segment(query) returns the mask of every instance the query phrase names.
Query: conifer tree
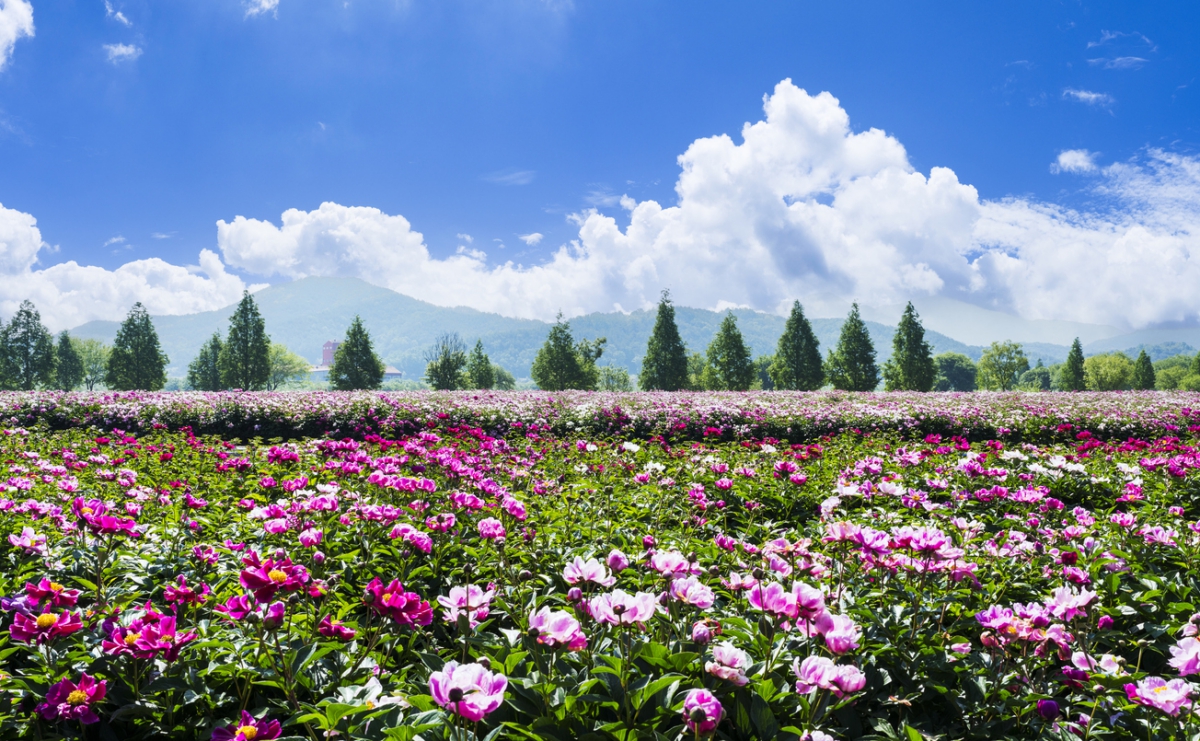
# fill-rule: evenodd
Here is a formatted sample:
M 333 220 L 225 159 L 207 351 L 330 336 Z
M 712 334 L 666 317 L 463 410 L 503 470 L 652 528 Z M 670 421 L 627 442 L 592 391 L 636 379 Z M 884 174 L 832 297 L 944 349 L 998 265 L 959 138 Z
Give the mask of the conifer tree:
M 345 340 L 339 345 L 329 372 L 329 381 L 332 388 L 338 390 L 377 389 L 381 386 L 386 367 L 382 360 L 375 354 L 370 336 L 363 326 L 360 317 L 356 315 L 346 334 Z
M 749 351 L 732 312 L 727 312 L 714 338 L 707 348 L 706 356 L 711 373 L 706 380 L 706 387 L 716 390 L 729 390 L 744 391 L 749 389 L 755 378 L 755 368 Z
M 59 336 L 56 352 L 56 385 L 58 389 L 69 391 L 81 385 L 84 381 L 85 371 L 83 361 L 68 333 L 64 330 Z
M 893 353 L 882 369 L 886 391 L 902 390 L 927 392 L 932 389 L 937 373 L 930 346 L 924 339 L 924 330 L 917 313 L 910 301 L 904 311 L 893 337 Z
M 1149 356 L 1143 348 L 1136 359 L 1132 376 L 1131 383 L 1132 388 L 1136 390 L 1152 390 L 1156 388 L 1156 373 L 1152 362 Z
M 480 338 L 469 356 L 467 364 L 467 375 L 471 389 L 492 389 L 495 384 L 495 374 L 489 358 L 484 351 L 481 339 Z
M 148 313 L 140 302 L 134 305 L 118 330 L 109 358 L 105 382 L 111 390 L 160 390 L 166 383 L 165 368 L 169 358 L 161 351 L 158 336 Z
M 858 307 L 856 302 L 842 326 L 837 347 L 829 353 L 826 363 L 826 376 L 836 389 L 851 391 L 873 391 L 879 383 L 879 372 L 875 361 L 876 353 L 868 331 L 860 316 Z
M 424 357 L 426 361 L 425 380 L 434 390 L 453 390 L 464 388 L 470 381 L 465 371 L 469 362 L 465 345 L 457 333 L 443 333 L 437 337 L 433 345 L 425 352 Z
M 39 313 L 30 301 L 24 300 L 11 320 L 0 332 L 0 375 L 6 388 L 21 390 L 50 387 L 55 384 L 55 347 L 52 335 L 41 322 Z
M 217 391 L 224 388 L 221 375 L 219 360 L 223 347 L 223 343 L 219 332 L 214 332 L 211 338 L 203 344 L 196 358 L 189 364 L 187 374 L 187 384 L 191 389 L 203 391 Z
M 560 313 L 550 330 L 546 341 L 536 355 L 531 370 L 531 377 L 540 389 L 551 391 L 570 389 L 595 390 L 600 376 L 595 363 L 602 354 L 606 339 L 602 337 L 592 341 L 585 340 L 575 343 L 568 322 L 564 321 Z
M 777 349 L 769 371 L 776 389 L 809 391 L 821 388 L 825 381 L 824 371 L 818 341 L 799 301 L 794 301 L 783 335 L 779 339 Z
M 218 359 L 222 383 L 225 388 L 248 390 L 261 390 L 268 384 L 270 371 L 269 357 L 270 339 L 265 330 L 265 323 L 250 292 L 244 291 L 242 298 L 230 319 L 230 327 Z
M 1064 365 L 1060 374 L 1060 384 L 1061 390 L 1070 391 L 1081 391 L 1085 389 L 1084 357 L 1080 341 L 1077 336 L 1073 342 Z
M 687 349 L 681 338 L 675 319 L 675 310 L 670 299 L 669 292 L 665 289 L 661 295 L 654 327 L 650 336 L 638 381 L 641 390 L 657 390 L 674 391 L 688 388 L 688 362 Z

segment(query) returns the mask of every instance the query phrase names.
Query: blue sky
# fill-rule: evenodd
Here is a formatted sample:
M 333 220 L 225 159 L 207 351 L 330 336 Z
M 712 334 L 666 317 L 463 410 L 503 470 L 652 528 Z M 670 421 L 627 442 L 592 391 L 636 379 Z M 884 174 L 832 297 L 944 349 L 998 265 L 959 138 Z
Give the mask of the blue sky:
M 563 0 L 277 0 L 174 0 L 0 0 L 11 21 L 6 63 L 0 71 L 0 205 L 35 219 L 40 241 L 35 271 L 66 261 L 112 269 L 153 257 L 175 266 L 195 264 L 202 248 L 220 254 L 229 274 L 249 285 L 344 269 L 331 265 L 275 270 L 218 240 L 217 222 L 243 217 L 276 225 L 287 208 L 310 213 L 326 202 L 405 218 L 435 261 L 465 250 L 485 251 L 488 266 L 510 260 L 531 267 L 583 234 L 588 209 L 596 209 L 624 231 L 633 215 L 617 198 L 676 206 L 681 156 L 695 141 L 726 133 L 738 144 L 743 124 L 764 119 L 763 100 L 785 78 L 812 96 L 826 90 L 838 100 L 853 133 L 879 128 L 904 147 L 910 171 L 947 168 L 976 191 L 983 209 L 1010 196 L 1037 208 L 1076 208 L 1124 223 L 1141 196 L 1112 186 L 1129 176 L 1105 169 L 1117 162 L 1152 174 L 1154 151 L 1178 158 L 1165 178 L 1185 177 L 1200 139 L 1200 11 L 1194 4 L 1057 2 L 976 3 L 810 2 L 701 3 Z M 954 291 L 974 303 L 1031 317 L 1120 322 L 1095 311 L 1025 303 L 995 286 L 998 268 L 979 265 L 986 287 L 938 273 L 943 287 L 917 281 L 904 290 Z M 754 287 L 688 303 L 750 305 L 772 311 L 838 261 L 836 248 L 800 283 L 768 291 L 771 300 L 756 305 Z M 636 309 L 657 292 L 658 284 L 631 289 L 625 288 L 571 310 Z M 1197 307 L 1169 305 L 1127 318 L 1130 326 L 1195 320 Z M 461 294 L 506 291 L 502 282 L 439 286 L 444 303 L 472 303 Z M 522 314 L 536 288 L 479 307 Z M 228 277 L 220 290 L 202 288 L 187 309 L 222 300 L 235 283 Z M 11 31 L 17 5 L 32 5 L 34 34 Z M 859 285 L 812 299 L 832 305 L 877 289 Z M 970 263 L 1000 239 L 993 234 L 980 245 L 955 248 Z M 999 248 L 997 260 L 1033 249 L 1031 237 Z M 116 303 L 138 295 L 127 287 L 103 289 Z M 1081 153 L 1064 168 L 1057 158 L 1064 150 Z M 673 282 L 660 260 L 657 282 Z M 62 322 L 96 317 L 78 310 Z M 543 234 L 533 245 L 519 235 Z

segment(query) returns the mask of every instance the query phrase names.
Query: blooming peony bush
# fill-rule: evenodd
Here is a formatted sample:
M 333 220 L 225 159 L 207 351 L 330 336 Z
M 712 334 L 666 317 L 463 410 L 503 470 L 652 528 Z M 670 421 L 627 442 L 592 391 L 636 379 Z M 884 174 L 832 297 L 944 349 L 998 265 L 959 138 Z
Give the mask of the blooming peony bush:
M 1185 395 L 962 396 L 930 397 L 783 395 L 479 396 L 412 396 L 348 436 L 326 436 L 382 395 L 63 396 L 7 395 L 16 422 L 0 431 L 0 738 L 243 739 L 480 739 L 1193 738 L 1200 657 L 1200 603 L 1193 565 L 1200 554 L 1200 456 Z M 300 428 L 326 420 L 315 436 L 265 439 L 199 433 L 223 419 L 267 420 L 291 404 Z M 803 413 L 800 402 L 818 402 L 808 421 L 841 408 L 840 423 L 808 424 L 794 439 L 762 434 Z M 741 423 L 703 428 L 735 407 Z M 975 421 L 987 413 L 998 414 L 986 436 Z

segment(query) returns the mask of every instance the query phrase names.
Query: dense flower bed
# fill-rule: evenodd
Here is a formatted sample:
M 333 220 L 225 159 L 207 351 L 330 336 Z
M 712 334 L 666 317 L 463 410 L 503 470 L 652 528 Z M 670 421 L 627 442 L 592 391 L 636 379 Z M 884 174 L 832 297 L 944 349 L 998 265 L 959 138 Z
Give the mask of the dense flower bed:
M 587 397 L 483 397 L 439 396 L 446 419 L 409 435 L 249 444 L 165 428 L 170 397 L 125 400 L 131 409 L 158 403 L 157 422 L 133 431 L 4 429 L 0 441 L 5 470 L 0 510 L 0 738 L 358 739 L 851 738 L 1193 738 L 1194 675 L 1200 672 L 1195 560 L 1200 550 L 1200 454 L 1186 433 L 1185 396 L 1032 397 L 1058 403 L 1066 442 L 1043 443 L 861 430 L 793 443 L 773 438 L 675 440 L 562 432 L 566 412 L 492 436 L 486 426 L 450 424 L 460 409 L 504 404 L 573 409 L 575 423 L 588 418 Z M 1111 425 L 1136 419 L 1181 427 L 1177 435 L 1107 440 L 1075 423 L 1089 413 Z M 249 407 L 318 401 L 329 411 L 380 398 L 306 395 L 235 402 Z M 1017 397 L 933 397 L 927 409 L 1006 407 L 1016 416 Z M 679 397 L 631 396 L 648 409 Z M 912 415 L 915 397 L 896 397 L 896 409 Z M 180 397 L 219 406 L 220 396 Z M 704 396 L 731 409 L 736 397 Z M 440 402 L 422 401 L 433 420 Z
M 362 437 L 369 434 L 412 434 L 421 430 L 471 425 L 500 436 L 528 431 L 646 438 L 657 434 L 673 439 L 735 439 L 775 437 L 798 441 L 849 430 L 893 430 L 909 434 L 961 435 L 977 441 L 992 438 L 1044 442 L 1070 438 L 1078 428 L 1103 438 L 1154 437 L 1200 430 L 1200 394 L 1181 392 L 1067 393 L 982 393 L 960 394 L 813 392 L 701 393 L 469 392 L 416 392 L 146 393 L 0 392 L 0 419 L 13 426 L 44 422 L 57 429 L 92 427 L 138 431 L 163 426 L 173 429 L 188 427 L 197 434 L 292 439 L 325 435 Z

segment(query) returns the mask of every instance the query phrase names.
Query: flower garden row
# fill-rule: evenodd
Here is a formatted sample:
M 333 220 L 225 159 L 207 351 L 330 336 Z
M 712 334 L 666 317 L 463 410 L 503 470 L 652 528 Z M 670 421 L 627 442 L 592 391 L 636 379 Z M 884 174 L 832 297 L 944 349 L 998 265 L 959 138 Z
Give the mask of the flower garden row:
M 976 441 L 991 438 L 1038 442 L 1068 440 L 1081 428 L 1100 438 L 1150 438 L 1194 432 L 1200 424 L 1200 394 L 1184 392 L 1032 393 L 968 393 L 726 392 L 682 393 L 506 392 L 470 391 L 430 393 L 330 392 L 135 392 L 113 393 L 63 392 L 0 392 L 0 424 L 30 427 L 41 422 L 55 429 L 91 428 L 143 431 L 163 427 L 224 436 L 295 439 L 321 436 L 408 435 L 425 429 L 475 426 L 502 437 L 529 431 L 560 435 L 614 435 L 643 439 L 656 435 L 675 440 L 746 439 L 772 437 L 800 442 L 848 430 L 895 431 L 909 436 L 929 434 L 962 435 Z
M 174 428 L 166 396 L 121 399 L 137 430 L 5 428 L 0 433 L 0 738 L 359 739 L 487 739 L 1195 738 L 1200 621 L 1194 564 L 1200 552 L 1200 453 L 1188 429 L 1184 395 L 1034 396 L 1057 404 L 1054 443 L 861 427 L 802 441 L 725 432 L 697 438 L 586 433 L 609 397 L 527 395 L 393 397 L 416 424 L 409 433 L 249 443 Z M 714 418 L 716 409 L 800 410 L 786 395 L 691 396 L 635 394 L 618 398 L 630 419 Z M 937 397 L 919 409 L 912 397 L 796 397 L 834 405 L 875 403 L 878 420 L 986 406 L 1009 415 L 1033 414 L 1007 396 Z M 180 395 L 212 410 L 226 404 L 329 416 L 386 397 Z M 23 401 L 42 422 L 81 400 L 72 395 Z M 461 424 L 508 405 L 531 418 Z M 1160 427 L 1151 437 L 1116 436 L 1116 425 L 1151 425 Z

